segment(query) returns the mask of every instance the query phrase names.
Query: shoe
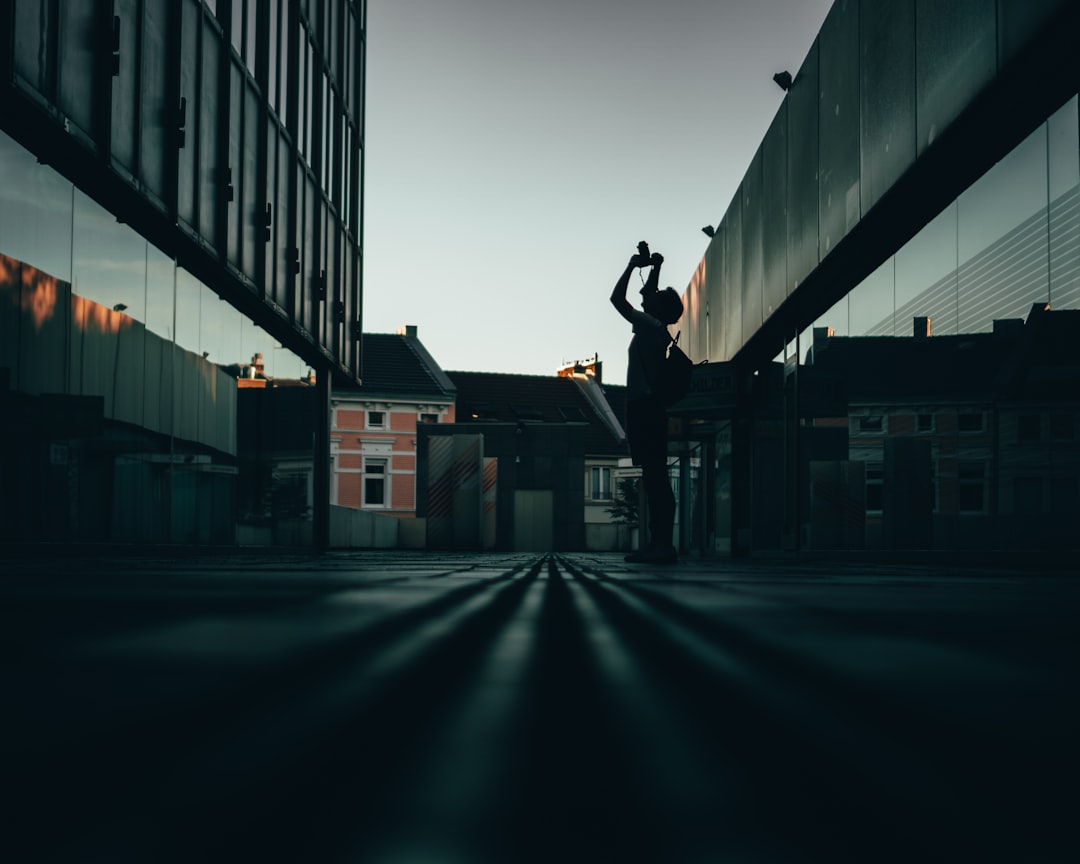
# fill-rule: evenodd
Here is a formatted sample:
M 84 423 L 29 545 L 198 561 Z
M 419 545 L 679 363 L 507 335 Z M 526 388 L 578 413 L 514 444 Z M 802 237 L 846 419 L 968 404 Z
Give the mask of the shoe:
M 673 565 L 678 563 L 677 553 L 673 545 L 664 547 L 648 547 L 629 554 L 624 557 L 624 561 L 631 563 L 639 563 L 659 565 Z

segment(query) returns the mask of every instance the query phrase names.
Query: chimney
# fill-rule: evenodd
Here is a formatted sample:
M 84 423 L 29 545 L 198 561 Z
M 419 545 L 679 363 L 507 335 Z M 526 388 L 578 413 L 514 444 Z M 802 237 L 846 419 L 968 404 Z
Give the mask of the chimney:
M 835 335 L 834 329 L 830 327 L 814 327 L 812 333 L 812 346 L 815 353 L 823 348 L 826 342 Z
M 913 319 L 913 337 L 916 339 L 924 339 L 931 337 L 931 318 L 926 316 L 920 316 Z
M 418 329 L 417 325 L 407 325 L 398 328 L 397 335 L 415 338 L 417 338 Z

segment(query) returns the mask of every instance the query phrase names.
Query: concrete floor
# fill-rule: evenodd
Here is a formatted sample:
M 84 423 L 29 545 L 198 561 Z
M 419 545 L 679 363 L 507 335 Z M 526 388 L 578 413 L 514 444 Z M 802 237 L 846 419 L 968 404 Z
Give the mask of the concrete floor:
M 527 862 L 1080 861 L 1079 578 L 1067 571 L 751 560 L 692 561 L 660 570 L 627 564 L 617 555 L 488 555 L 341 553 L 317 558 L 290 555 L 195 558 L 0 559 L 2 773 L 0 859 L 13 862 L 372 862 L 376 864 Z

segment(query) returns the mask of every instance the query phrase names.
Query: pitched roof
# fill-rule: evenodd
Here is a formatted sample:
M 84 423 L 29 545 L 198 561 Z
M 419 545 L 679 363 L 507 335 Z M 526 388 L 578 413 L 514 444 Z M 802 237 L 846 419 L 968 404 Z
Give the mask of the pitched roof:
M 361 385 L 345 391 L 370 396 L 397 397 L 401 396 L 437 399 L 453 399 L 455 386 L 415 336 L 402 334 L 364 333 L 361 340 Z
M 457 422 L 552 423 L 584 422 L 588 424 L 585 435 L 585 452 L 590 455 L 622 455 L 625 448 L 623 442 L 612 427 L 601 415 L 603 401 L 596 407 L 587 396 L 582 383 L 568 377 L 479 372 L 452 371 L 447 373 L 457 388 Z M 604 386 L 600 391 L 610 406 L 614 388 Z M 613 417 L 621 421 L 621 414 L 612 406 Z

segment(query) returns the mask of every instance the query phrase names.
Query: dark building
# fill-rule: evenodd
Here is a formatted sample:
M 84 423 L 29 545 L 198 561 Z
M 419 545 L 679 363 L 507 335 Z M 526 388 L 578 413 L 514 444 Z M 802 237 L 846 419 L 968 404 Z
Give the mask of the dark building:
M 682 543 L 707 553 L 802 549 L 809 542 L 834 548 L 969 548 L 972 544 L 1033 547 L 1056 535 L 1080 477 L 1073 454 L 1059 462 L 1058 455 L 1075 450 L 1075 409 L 1068 408 L 1072 378 L 1042 382 L 1050 400 L 1036 412 L 1047 430 L 1055 422 L 1054 482 L 1016 475 L 1007 455 L 1008 398 L 1029 402 L 1031 381 L 1009 392 L 994 374 L 1008 338 L 994 332 L 995 322 L 1025 318 L 1036 303 L 1058 312 L 1080 309 L 1080 154 L 1078 118 L 1080 6 L 1068 0 L 935 3 L 904 0 L 835 2 L 726 210 L 684 295 L 683 345 L 694 361 L 710 361 L 698 373 L 697 391 L 676 412 L 673 451 L 700 455 L 698 526 Z M 889 450 L 860 458 L 857 442 L 873 440 L 874 430 L 860 426 L 886 417 L 886 403 L 909 415 L 904 393 L 933 388 L 934 416 L 972 423 L 976 412 L 1002 429 L 959 430 L 956 460 L 940 460 L 928 475 L 925 439 L 876 430 Z M 864 524 L 851 517 L 823 533 L 821 495 L 825 463 L 857 463 L 864 477 L 834 473 L 831 483 L 868 504 Z M 827 364 L 804 362 L 815 332 L 830 327 L 838 339 L 902 336 L 904 342 L 829 343 Z M 995 531 L 991 523 L 1022 500 L 1041 509 L 1023 528 Z M 848 403 L 867 375 L 875 376 L 880 409 Z M 930 513 L 899 519 L 901 501 L 927 500 L 936 501 Z M 913 319 L 932 320 L 932 336 L 916 341 L 910 337 Z M 824 417 L 842 418 L 855 431 L 824 429 Z M 1027 320 L 1023 333 L 1059 327 L 1052 313 L 1049 325 Z M 875 505 L 892 501 L 892 515 L 876 524 Z M 974 478 L 976 463 L 999 472 Z
M 625 450 L 623 429 L 607 393 L 621 394 L 622 388 L 605 388 L 584 370 L 551 377 L 479 372 L 447 372 L 457 391 L 456 422 L 452 425 L 424 426 L 418 438 L 418 514 L 427 520 L 428 545 L 437 548 L 492 548 L 501 550 L 542 551 L 617 547 L 616 531 L 606 513 L 613 496 L 612 477 Z
M 1010 548 L 1065 549 L 1075 545 L 1074 527 L 1080 520 L 1080 361 L 1074 347 L 1080 339 L 1080 309 L 1055 312 L 1038 303 L 1026 319 L 998 320 L 991 332 L 931 337 L 925 317 L 916 320 L 913 336 L 836 336 L 824 328 L 816 332 L 803 380 L 825 382 L 821 390 L 832 398 L 818 398 L 812 389 L 802 394 L 799 413 L 804 417 L 801 476 L 808 477 L 804 544 L 812 548 Z
M 0 472 L 7 539 L 235 543 L 237 519 L 235 469 L 237 387 L 216 366 L 258 352 L 296 378 L 304 365 L 316 371 L 317 409 L 311 412 L 315 536 L 327 536 L 330 380 L 356 381 L 360 370 L 365 4 L 362 0 L 109 0 L 12 0 L 0 10 L 0 385 L 4 449 Z M 28 534 L 18 528 L 23 522 L 40 526 Z M 213 527 L 199 527 L 213 511 Z

